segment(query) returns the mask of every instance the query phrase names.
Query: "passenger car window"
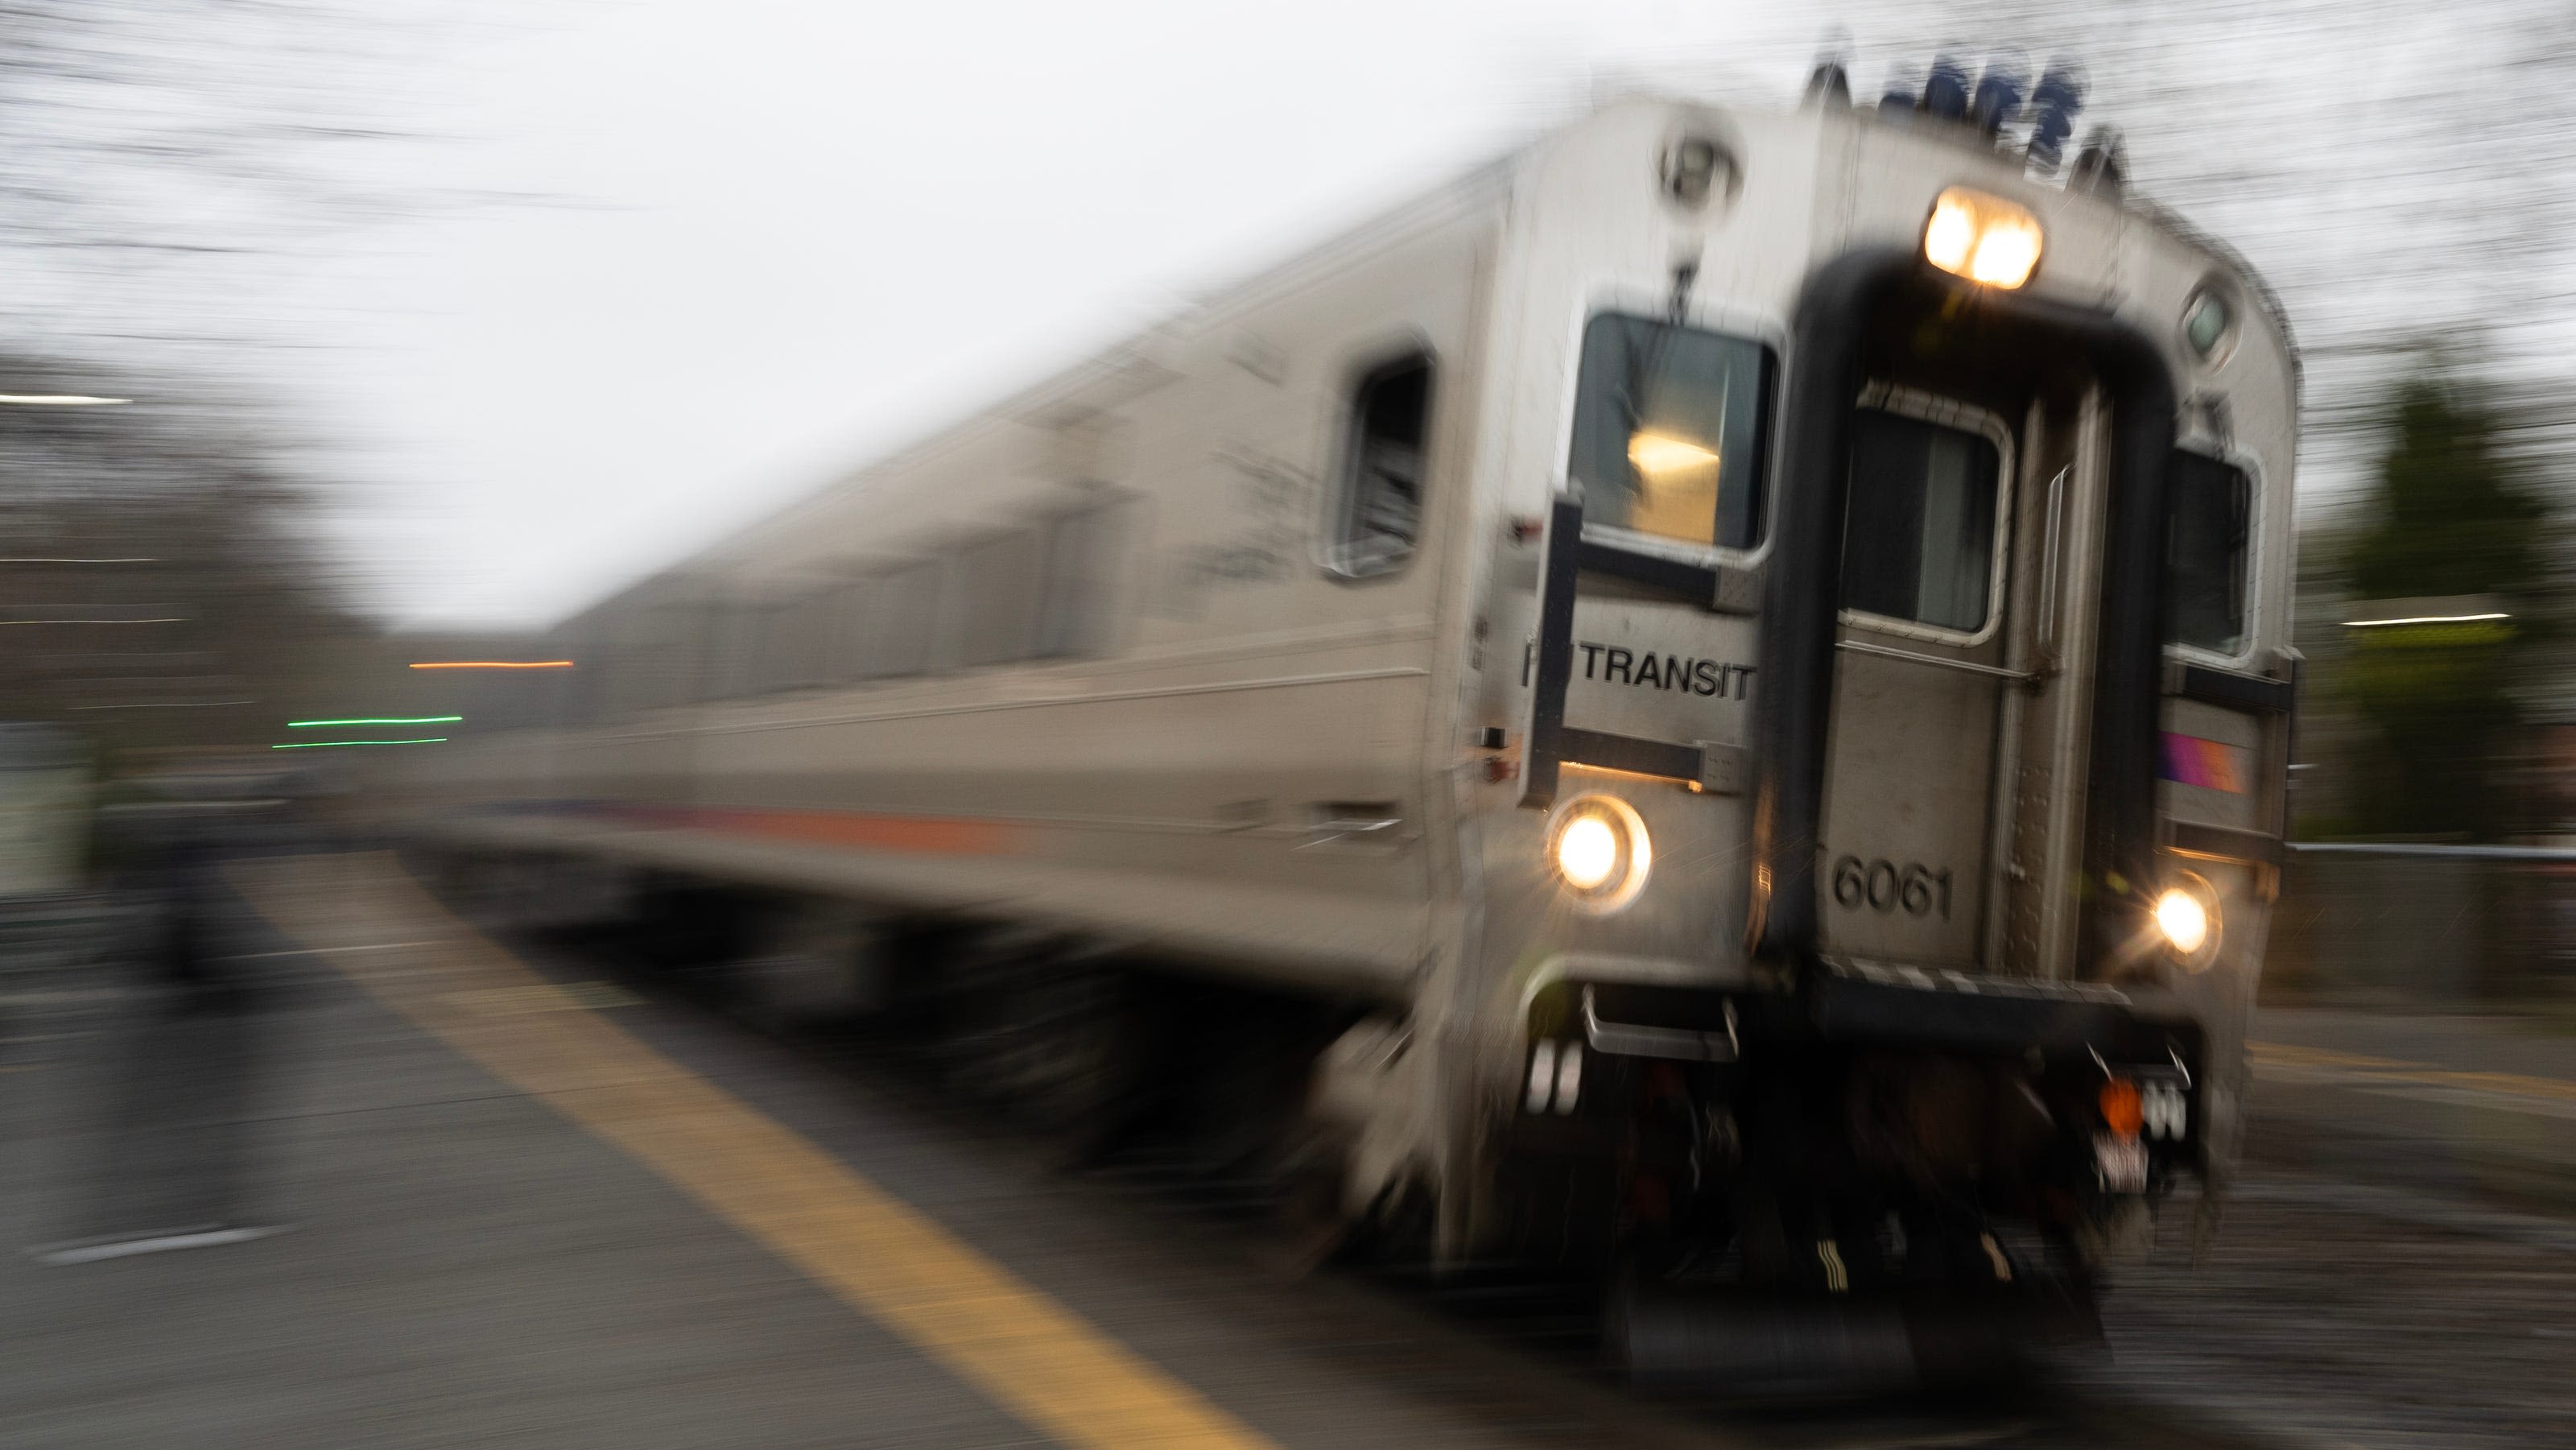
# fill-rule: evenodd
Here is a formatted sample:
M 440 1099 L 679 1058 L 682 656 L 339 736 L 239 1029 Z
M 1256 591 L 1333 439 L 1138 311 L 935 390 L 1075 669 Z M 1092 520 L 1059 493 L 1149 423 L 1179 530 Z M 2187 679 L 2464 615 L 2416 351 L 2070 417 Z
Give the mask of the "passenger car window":
M 2169 486 L 2166 550 L 2165 638 L 2169 641 L 2226 654 L 2238 653 L 2245 641 L 2252 484 L 2245 472 L 2218 460 L 2190 452 L 2177 452 Z
M 957 553 L 954 566 L 957 583 L 953 663 L 960 666 L 1000 664 L 1029 658 L 1036 650 L 1044 561 L 1044 540 L 1039 531 L 1023 527 L 968 545 Z
M 1604 314 L 1590 320 L 1583 341 L 1568 475 L 1582 492 L 1585 521 L 1697 544 L 1750 549 L 1762 535 L 1765 437 L 1772 368 L 1769 350 L 1752 341 L 1632 316 Z
M 763 637 L 763 689 L 773 691 L 804 689 L 829 683 L 835 628 L 834 612 L 835 596 L 829 589 L 816 588 L 801 593 L 772 613 L 768 634 Z
M 761 642 L 771 608 L 762 602 L 719 598 L 706 605 L 704 645 L 700 658 L 699 697 L 709 702 L 743 698 L 758 692 Z
M 1877 409 L 1863 408 L 1854 421 L 1843 571 L 1844 608 L 1970 634 L 1984 628 L 1989 610 L 2001 459 L 1995 442 L 1979 434 Z
M 1111 615 L 1115 571 L 1121 557 L 1128 500 L 1114 495 L 1056 515 L 1047 525 L 1043 595 L 1035 654 L 1042 658 L 1082 657 L 1108 653 L 1115 628 Z
M 1354 392 L 1350 424 L 1324 556 L 1325 566 L 1350 578 L 1392 573 L 1410 557 L 1417 542 L 1423 499 L 1428 421 L 1434 370 L 1432 356 L 1422 351 L 1380 366 L 1361 379 Z
M 868 629 L 871 644 L 869 676 L 874 678 L 899 677 L 928 673 L 936 664 L 934 646 L 946 570 L 938 560 L 924 560 L 897 568 L 880 577 L 875 595 L 876 610 Z

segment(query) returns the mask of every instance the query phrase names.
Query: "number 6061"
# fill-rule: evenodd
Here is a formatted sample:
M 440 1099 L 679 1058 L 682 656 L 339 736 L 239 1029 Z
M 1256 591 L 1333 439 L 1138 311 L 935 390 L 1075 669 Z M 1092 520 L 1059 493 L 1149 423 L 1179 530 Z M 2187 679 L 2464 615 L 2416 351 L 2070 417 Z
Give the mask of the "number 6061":
M 1951 916 L 1953 871 L 1949 868 L 1933 869 L 1921 863 L 1897 863 L 1882 859 L 1865 862 L 1856 856 L 1845 855 L 1834 862 L 1831 875 L 1834 900 L 1845 909 L 1867 908 L 1884 914 L 1900 910 L 1919 918 L 1936 912 L 1945 921 Z

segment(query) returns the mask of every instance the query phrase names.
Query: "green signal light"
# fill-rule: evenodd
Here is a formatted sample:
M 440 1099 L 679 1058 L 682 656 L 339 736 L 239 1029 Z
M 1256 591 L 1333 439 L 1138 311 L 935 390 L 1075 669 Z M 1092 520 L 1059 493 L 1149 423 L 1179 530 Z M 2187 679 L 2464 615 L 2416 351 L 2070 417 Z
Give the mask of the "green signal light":
M 387 740 L 315 741 L 273 744 L 271 749 L 330 748 L 348 746 L 385 746 L 430 743 L 444 743 L 448 737 L 429 737 L 415 739 Z
M 464 717 L 456 715 L 433 717 L 381 717 L 315 720 L 288 722 L 288 728 L 300 728 L 348 726 L 401 725 L 433 723 L 461 723 Z

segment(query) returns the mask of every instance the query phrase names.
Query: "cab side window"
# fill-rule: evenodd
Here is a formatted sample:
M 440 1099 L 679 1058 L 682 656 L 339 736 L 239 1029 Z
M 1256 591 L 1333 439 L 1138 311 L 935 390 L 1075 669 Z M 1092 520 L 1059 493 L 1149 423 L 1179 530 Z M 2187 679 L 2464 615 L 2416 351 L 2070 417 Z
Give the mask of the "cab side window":
M 1323 561 L 1327 568 L 1346 577 L 1359 578 L 1392 573 L 1409 560 L 1418 540 L 1426 477 L 1426 443 L 1435 365 L 1429 352 L 1417 352 L 1381 365 L 1362 377 L 1355 388 Z
M 1582 494 L 1585 522 L 1697 545 L 1749 550 L 1761 538 L 1765 433 L 1773 367 L 1769 351 L 1758 342 L 1618 313 L 1592 317 L 1584 332 L 1568 474 Z
M 2175 454 L 2169 485 L 2166 547 L 2165 640 L 2232 656 L 2242 648 L 2246 638 L 2248 556 L 2251 532 L 2252 488 L 2246 472 L 2218 460 L 2183 450 Z

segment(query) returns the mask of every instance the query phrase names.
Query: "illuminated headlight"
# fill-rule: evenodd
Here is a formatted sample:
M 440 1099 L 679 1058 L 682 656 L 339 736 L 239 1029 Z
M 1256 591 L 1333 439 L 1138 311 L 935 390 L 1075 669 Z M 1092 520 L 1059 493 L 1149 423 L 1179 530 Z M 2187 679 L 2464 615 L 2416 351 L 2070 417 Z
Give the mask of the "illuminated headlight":
M 1564 805 L 1551 826 L 1547 844 L 1548 861 L 1566 889 L 1585 910 L 1608 911 L 1627 905 L 1642 889 L 1652 866 L 1652 847 L 1647 829 L 1636 811 L 1622 799 L 1598 795 L 1580 797 Z
M 2154 923 L 2170 954 L 2187 969 L 2196 972 L 2204 970 L 2215 960 L 2221 938 L 2223 921 L 2216 895 L 2202 878 L 2187 874 L 2158 897 L 2153 906 Z
M 2004 289 L 2020 288 L 2034 272 L 2043 250 L 2043 229 L 2030 210 L 2002 199 L 1955 186 L 1940 193 L 1924 232 L 1923 253 L 1935 267 L 1978 283 Z

